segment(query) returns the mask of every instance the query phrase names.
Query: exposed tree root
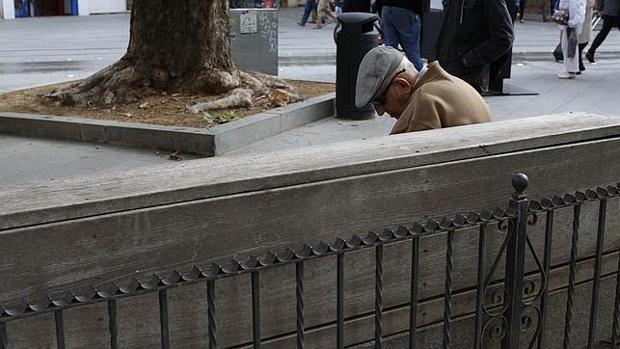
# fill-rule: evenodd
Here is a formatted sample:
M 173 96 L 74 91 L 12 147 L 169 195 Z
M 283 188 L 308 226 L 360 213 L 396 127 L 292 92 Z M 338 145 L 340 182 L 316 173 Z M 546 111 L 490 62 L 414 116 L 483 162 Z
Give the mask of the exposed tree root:
M 193 113 L 198 113 L 204 110 L 211 110 L 232 108 L 251 107 L 253 106 L 252 94 L 252 90 L 241 88 L 239 88 L 232 91 L 225 96 L 221 98 L 214 101 L 205 102 L 196 104 L 188 109 Z
M 134 66 L 125 61 L 121 60 L 115 64 L 104 69 L 77 83 L 61 89 L 52 92 L 47 97 L 64 105 L 89 105 L 93 104 L 102 105 L 107 105 L 119 103 L 129 103 L 139 100 L 145 93 L 145 91 L 138 91 L 133 88 L 141 79 L 135 70 Z
M 162 69 L 152 69 L 147 73 L 143 72 L 127 59 L 120 61 L 77 83 L 55 91 L 46 96 L 52 101 L 65 105 L 82 105 L 80 106 L 122 104 L 136 102 L 142 98 L 160 91 L 181 92 L 203 95 L 224 95 L 216 100 L 196 104 L 188 109 L 194 113 L 206 110 L 253 107 L 255 101 L 268 98 L 272 106 L 281 106 L 302 100 L 291 85 L 277 77 L 255 72 L 234 71 L 230 72 L 217 69 L 208 69 L 189 78 L 174 78 L 166 71 Z
M 276 77 L 256 72 L 250 72 L 236 71 L 242 87 L 234 90 L 222 97 L 214 101 L 199 103 L 189 108 L 190 112 L 197 113 L 204 110 L 211 110 L 231 108 L 237 108 L 252 107 L 254 100 L 259 100 L 265 98 L 269 98 L 271 104 L 277 107 L 282 106 L 302 100 L 300 96 L 294 92 L 294 88 L 283 80 Z

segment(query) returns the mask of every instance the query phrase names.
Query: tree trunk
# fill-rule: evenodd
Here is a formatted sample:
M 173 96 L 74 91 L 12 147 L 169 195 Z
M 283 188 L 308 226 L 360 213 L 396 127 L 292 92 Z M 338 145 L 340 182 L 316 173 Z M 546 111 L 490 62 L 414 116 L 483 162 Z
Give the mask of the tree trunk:
M 197 94 L 220 94 L 246 85 L 249 78 L 252 85 L 257 83 L 247 75 L 238 73 L 231 58 L 228 34 L 229 28 L 228 0 L 135 0 L 132 7 L 130 31 L 130 41 L 127 53 L 115 64 L 72 86 L 53 92 L 49 97 L 63 104 L 73 104 L 86 105 L 94 104 L 105 105 L 138 101 L 142 97 L 157 91 L 182 92 Z M 266 90 L 264 85 L 258 89 L 250 87 L 254 92 Z M 274 87 L 285 86 L 281 83 Z
M 162 0 L 142 0 L 135 2 L 132 12 L 130 39 L 128 51 L 123 59 L 132 63 L 140 76 L 155 87 L 177 89 L 179 84 L 192 88 L 186 84 L 191 81 L 200 81 L 204 72 L 213 70 L 231 73 L 235 68 L 231 59 L 228 35 L 229 31 L 229 21 L 227 0 L 186 0 L 182 1 Z

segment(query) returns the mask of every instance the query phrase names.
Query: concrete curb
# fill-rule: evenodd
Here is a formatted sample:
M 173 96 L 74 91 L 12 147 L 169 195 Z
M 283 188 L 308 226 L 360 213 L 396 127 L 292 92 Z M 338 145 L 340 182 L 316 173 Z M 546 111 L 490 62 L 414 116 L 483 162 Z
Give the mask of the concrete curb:
M 220 155 L 229 151 L 245 146 L 263 139 L 306 124 L 316 121 L 335 114 L 335 92 L 324 96 L 312 98 L 302 102 L 293 104 L 272 110 L 268 112 L 259 114 L 226 124 L 219 125 L 210 129 L 214 137 L 214 155 Z
M 280 66 L 316 65 L 336 65 L 336 54 L 325 54 L 323 55 L 313 55 L 301 56 L 279 57 L 279 62 Z M 548 51 L 514 51 L 512 57 L 513 63 L 517 61 L 553 61 L 552 51 L 553 47 Z M 601 51 L 596 53 L 596 59 L 620 59 L 620 51 Z
M 175 127 L 70 117 L 39 115 L 20 113 L 0 112 L 0 133 L 32 137 L 41 137 L 120 145 L 142 148 L 177 151 L 209 157 L 218 155 L 280 133 L 332 115 L 335 111 L 335 95 L 332 93 L 248 117 L 225 124 L 215 126 L 209 129 L 185 127 Z
M 513 52 L 513 58 L 512 56 L 513 63 L 517 61 L 553 61 L 554 59 L 552 54 L 552 50 L 545 52 L 539 52 L 541 51 L 533 52 L 524 52 L 526 51 L 518 52 Z M 603 59 L 620 59 L 620 52 L 616 51 L 602 51 L 600 52 L 596 52 L 596 60 Z M 586 62 L 585 57 L 583 62 Z

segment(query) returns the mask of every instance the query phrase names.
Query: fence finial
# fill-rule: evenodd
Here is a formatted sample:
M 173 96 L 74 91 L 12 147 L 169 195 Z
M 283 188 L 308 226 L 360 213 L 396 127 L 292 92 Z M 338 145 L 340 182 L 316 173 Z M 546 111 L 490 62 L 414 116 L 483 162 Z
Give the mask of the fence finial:
M 518 199 L 522 198 L 524 196 L 524 192 L 527 187 L 528 187 L 529 181 L 529 180 L 526 174 L 522 173 L 517 173 L 513 175 L 512 180 L 512 185 L 515 190 L 515 193 L 513 194 L 513 198 Z

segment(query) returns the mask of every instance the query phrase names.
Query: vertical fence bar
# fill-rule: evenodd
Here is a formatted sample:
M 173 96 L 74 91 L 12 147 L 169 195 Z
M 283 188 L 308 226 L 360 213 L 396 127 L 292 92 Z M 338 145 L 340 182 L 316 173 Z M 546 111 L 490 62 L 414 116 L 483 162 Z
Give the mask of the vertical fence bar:
M 452 248 L 454 236 L 454 231 L 450 230 L 447 234 L 446 262 L 445 283 L 444 305 L 443 328 L 443 348 L 446 349 L 450 347 L 450 325 L 452 310 L 452 298 L 451 300 L 452 293 L 453 263 L 453 250 Z
M 207 283 L 207 304 L 208 326 L 208 331 L 209 349 L 216 349 L 217 345 L 217 339 L 216 335 L 217 333 L 216 316 L 215 293 L 215 280 L 208 280 Z
M 296 308 L 297 316 L 296 320 L 297 336 L 297 349 L 304 349 L 304 291 L 303 285 L 304 269 L 304 261 L 296 263 Z
M 168 313 L 167 294 L 167 290 L 168 289 L 164 288 L 159 291 L 159 300 L 160 322 L 160 329 L 161 341 L 162 349 L 169 349 L 170 347 L 169 324 Z
M 343 334 L 344 324 L 344 311 L 343 307 L 344 299 L 344 275 L 343 253 L 339 253 L 337 256 L 337 324 L 336 328 L 337 332 L 337 348 L 340 349 L 344 348 L 344 338 Z
M 479 233 L 478 261 L 477 280 L 476 306 L 475 329 L 475 344 L 474 348 L 478 349 L 482 348 L 482 337 L 483 319 L 484 293 L 485 287 L 484 282 L 486 274 L 485 268 L 486 254 L 486 224 L 482 224 L 481 223 Z
M 118 332 L 117 315 L 116 300 L 112 299 L 107 302 L 108 308 L 108 326 L 110 334 L 110 345 L 111 349 L 118 349 Z
M 517 216 L 509 222 L 508 241 L 506 254 L 505 273 L 505 288 L 508 294 L 504 299 L 506 307 L 506 318 L 508 326 L 506 333 L 502 341 L 502 348 L 520 348 L 519 344 L 521 328 L 522 304 L 522 299 L 524 275 L 524 264 L 527 234 L 528 204 L 527 196 L 523 193 L 530 182 L 525 174 L 515 174 L 512 179 L 512 185 L 515 190 L 509 203 L 509 207 L 516 210 Z
M 620 254 L 618 257 L 617 275 L 616 282 L 616 292 L 614 306 L 614 310 L 612 322 L 612 333 L 611 344 L 613 348 L 617 343 L 618 333 L 617 333 L 620 322 Z
M 575 277 L 576 268 L 577 250 L 578 235 L 579 229 L 581 204 L 576 204 L 574 208 L 573 230 L 572 239 L 570 263 L 568 292 L 567 297 L 567 304 L 564 329 L 563 347 L 566 348 L 570 347 L 570 337 L 572 330 L 572 311 L 574 299 Z
M 251 274 L 252 301 L 252 312 L 253 334 L 253 349 L 259 349 L 261 345 L 260 313 L 260 287 L 259 272 L 254 270 Z
M 59 349 L 64 349 L 65 347 L 64 321 L 63 316 L 63 312 L 62 310 L 58 310 L 54 312 L 55 314 L 55 324 L 56 330 L 57 348 Z
M 540 302 L 540 310 L 541 314 L 540 325 L 540 332 L 537 344 L 537 349 L 544 349 L 544 336 L 545 332 L 546 306 L 548 298 L 548 282 L 550 270 L 551 253 L 554 212 L 553 210 L 548 210 L 546 216 L 545 240 L 543 265 L 544 273 L 546 280 L 546 284 L 541 286 L 544 287 Z
M 382 295 L 383 277 L 383 245 L 377 245 L 375 248 L 375 306 L 375 349 L 382 349 L 382 309 L 383 299 Z
M 8 337 L 6 327 L 6 323 L 4 322 L 0 322 L 0 349 L 8 349 Z
M 595 265 L 591 304 L 590 313 L 590 317 L 588 339 L 588 344 L 587 348 L 592 349 L 594 342 L 594 338 L 596 334 L 596 321 L 598 308 L 601 271 L 602 258 L 604 243 L 604 239 L 607 204 L 607 199 L 601 199 L 599 206 L 598 233 L 597 234 L 597 243 L 595 261 Z
M 418 280 L 419 258 L 419 236 L 415 236 L 412 240 L 412 247 L 411 252 L 412 256 L 411 271 L 411 279 L 410 302 L 410 317 L 409 340 L 409 349 L 416 349 L 416 339 L 417 317 L 418 288 Z

